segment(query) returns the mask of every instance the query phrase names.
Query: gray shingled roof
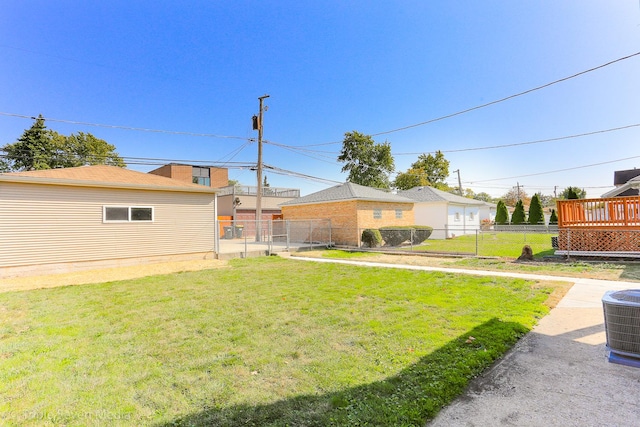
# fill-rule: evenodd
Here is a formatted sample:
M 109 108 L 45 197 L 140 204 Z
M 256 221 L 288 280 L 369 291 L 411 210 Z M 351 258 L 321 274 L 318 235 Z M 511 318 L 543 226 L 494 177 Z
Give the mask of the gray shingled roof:
M 416 202 L 440 202 L 445 201 L 451 203 L 470 205 L 484 205 L 485 202 L 468 198 L 467 198 L 443 191 L 428 186 L 416 187 L 409 190 L 399 191 L 397 195 L 414 200 Z
M 282 203 L 278 206 L 287 206 L 341 201 L 354 200 L 361 200 L 383 202 L 410 203 L 414 203 L 413 200 L 378 189 L 347 182 L 327 189 L 323 190 L 301 197 Z

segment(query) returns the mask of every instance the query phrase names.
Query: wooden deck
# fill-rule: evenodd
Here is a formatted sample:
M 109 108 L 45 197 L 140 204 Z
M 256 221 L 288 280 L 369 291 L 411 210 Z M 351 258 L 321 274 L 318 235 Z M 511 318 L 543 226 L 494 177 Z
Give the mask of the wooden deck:
M 628 229 L 640 229 L 640 196 L 626 197 L 591 199 L 562 200 L 557 202 L 558 212 L 558 224 L 559 228 L 570 228 L 579 227 L 615 229 L 627 228 Z
M 559 230 L 557 254 L 562 255 L 571 253 L 575 255 L 617 257 L 640 257 L 640 196 L 627 197 L 567 200 L 557 201 Z

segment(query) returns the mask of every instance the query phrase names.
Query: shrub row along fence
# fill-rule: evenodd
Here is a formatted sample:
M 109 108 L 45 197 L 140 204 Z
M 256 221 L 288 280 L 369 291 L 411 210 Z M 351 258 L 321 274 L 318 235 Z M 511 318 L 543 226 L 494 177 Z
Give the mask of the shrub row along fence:
M 445 236 L 451 236 L 450 229 L 431 229 L 426 238 L 424 238 L 425 232 L 418 228 L 400 231 L 379 229 L 381 241 L 376 244 L 376 239 L 371 237 L 372 231 L 368 229 L 361 229 L 360 233 L 362 237 L 359 245 L 361 249 L 387 250 L 401 252 L 463 255 L 516 257 L 520 256 L 524 245 L 529 245 L 536 256 L 553 255 L 554 251 L 552 244 L 553 238 L 557 238 L 558 234 L 541 227 L 536 228 L 524 227 L 518 229 L 514 226 L 508 230 L 468 230 L 453 237 L 446 238 Z
M 508 257 L 516 258 L 521 255 L 524 244 L 530 246 L 535 257 L 541 257 L 550 255 L 577 256 L 604 256 L 640 258 L 640 230 L 598 229 L 558 229 L 553 226 L 497 226 L 487 230 L 465 230 L 452 233 L 450 228 L 434 229 L 427 227 L 384 227 L 377 229 L 362 229 L 332 226 L 331 220 L 264 220 L 259 223 L 255 221 L 219 221 L 220 238 L 216 251 L 220 253 L 231 252 L 247 253 L 251 251 L 263 250 L 269 253 L 276 251 L 289 251 L 293 249 L 333 247 L 353 249 L 383 250 L 418 253 Z

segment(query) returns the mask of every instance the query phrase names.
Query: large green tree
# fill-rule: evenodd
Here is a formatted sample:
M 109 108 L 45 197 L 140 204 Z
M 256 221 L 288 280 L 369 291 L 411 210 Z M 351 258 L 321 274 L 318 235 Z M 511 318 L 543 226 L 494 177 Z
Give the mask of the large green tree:
M 52 130 L 47 129 L 45 125 L 45 119 L 40 115 L 29 129 L 25 130 L 18 140 L 11 144 L 6 144 L 2 149 L 7 169 L 15 171 L 48 169 L 81 166 L 87 164 L 93 165 L 104 164 L 125 167 L 125 163 L 115 150 L 114 146 L 101 139 L 97 138 L 91 134 L 81 132 L 67 136 L 62 135 Z
M 586 191 L 577 187 L 573 187 L 571 186 L 564 189 L 560 196 L 560 199 L 566 199 L 564 200 L 575 199 L 582 199 L 586 198 Z
M 371 136 L 354 131 L 345 133 L 342 149 L 337 160 L 345 164 L 341 171 L 349 173 L 347 181 L 362 185 L 377 188 L 390 189 L 390 175 L 394 169 L 394 161 L 391 151 L 391 145 L 387 142 L 381 144 L 375 143 Z
M 536 193 L 532 198 L 529 207 L 528 222 L 531 224 L 544 224 L 544 214 L 540 199 L 540 194 Z
M 502 198 L 507 206 L 515 206 L 520 199 L 524 203 L 528 204 L 530 201 L 529 197 L 524 189 L 517 187 L 519 186 L 514 186 L 502 196 Z
M 445 181 L 449 176 L 449 166 L 450 162 L 446 159 L 441 151 L 437 151 L 435 155 L 429 154 L 420 154 L 416 162 L 412 163 L 410 168 L 405 172 L 398 174 L 394 182 L 394 186 L 398 189 L 403 190 L 407 190 L 419 186 L 427 185 L 447 191 L 449 188 Z
M 485 192 L 479 192 L 481 193 L 477 193 L 472 197 L 476 200 L 478 200 L 486 202 L 493 203 L 494 199 L 493 200 L 492 196 Z

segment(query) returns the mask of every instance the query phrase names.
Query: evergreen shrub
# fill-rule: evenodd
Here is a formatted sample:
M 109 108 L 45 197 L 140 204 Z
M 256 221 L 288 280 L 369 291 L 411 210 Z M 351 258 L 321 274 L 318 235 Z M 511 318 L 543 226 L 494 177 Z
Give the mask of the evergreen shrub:
M 365 229 L 362 233 L 361 239 L 364 245 L 370 248 L 379 246 L 382 242 L 382 237 L 380 231 L 376 229 Z

